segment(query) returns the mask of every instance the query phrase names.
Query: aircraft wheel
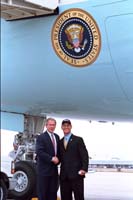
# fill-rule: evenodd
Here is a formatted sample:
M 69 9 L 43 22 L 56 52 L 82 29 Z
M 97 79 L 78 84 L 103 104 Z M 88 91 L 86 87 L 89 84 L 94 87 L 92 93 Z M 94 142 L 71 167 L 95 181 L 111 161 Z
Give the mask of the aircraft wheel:
M 13 176 L 14 180 L 15 178 L 17 182 L 15 189 L 10 191 L 10 196 L 15 199 L 18 200 L 31 199 L 33 193 L 36 189 L 36 171 L 34 165 L 28 162 L 24 161 L 20 161 L 15 164 L 15 172 Z
M 6 200 L 7 198 L 7 193 L 8 193 L 6 185 L 2 179 L 0 181 L 0 200 Z

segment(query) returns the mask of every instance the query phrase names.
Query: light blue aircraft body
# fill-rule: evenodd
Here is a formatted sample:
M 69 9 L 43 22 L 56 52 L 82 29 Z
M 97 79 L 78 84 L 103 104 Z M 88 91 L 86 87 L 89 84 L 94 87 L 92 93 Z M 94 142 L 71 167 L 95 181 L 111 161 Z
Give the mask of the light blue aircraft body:
M 2 26 L 2 35 L 1 40 L 2 44 L 1 53 L 1 107 L 3 119 L 9 119 L 11 114 L 25 114 L 39 116 L 51 115 L 52 116 L 80 118 L 89 120 L 122 121 L 126 121 L 133 122 L 133 0 L 89 0 L 83 2 L 67 4 L 57 6 L 60 14 L 35 18 L 12 21 L 1 20 Z M 101 46 L 98 54 L 94 62 L 85 66 L 74 66 L 61 59 L 54 50 L 52 42 L 52 31 L 56 20 L 63 12 L 74 8 L 81 9 L 93 17 L 99 29 Z M 11 128 L 18 130 L 22 128 Z

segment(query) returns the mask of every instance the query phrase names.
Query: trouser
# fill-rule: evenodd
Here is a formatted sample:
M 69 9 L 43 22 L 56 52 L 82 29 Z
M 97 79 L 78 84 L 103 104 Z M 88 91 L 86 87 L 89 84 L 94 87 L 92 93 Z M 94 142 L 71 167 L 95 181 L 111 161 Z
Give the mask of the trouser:
M 38 196 L 39 200 L 57 200 L 57 191 L 58 177 L 56 176 L 40 176 L 42 175 L 38 176 L 38 184 L 37 182 L 38 190 Z
M 71 179 L 73 180 L 69 179 L 61 180 L 60 184 L 61 196 L 61 200 L 72 200 L 72 192 L 74 195 L 75 200 L 84 200 L 84 179 L 79 177 L 80 178 L 75 179 Z

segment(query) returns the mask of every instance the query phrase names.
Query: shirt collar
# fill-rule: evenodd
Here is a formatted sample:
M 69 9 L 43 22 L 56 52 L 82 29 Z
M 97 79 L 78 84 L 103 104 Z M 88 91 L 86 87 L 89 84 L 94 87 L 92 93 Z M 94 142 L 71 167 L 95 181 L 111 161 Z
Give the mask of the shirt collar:
M 49 135 L 51 139 L 51 135 L 53 134 L 54 137 L 54 133 L 49 132 L 47 129 L 47 132 Z
M 70 138 L 72 134 L 73 133 L 70 133 L 64 136 L 64 138 L 68 141 Z

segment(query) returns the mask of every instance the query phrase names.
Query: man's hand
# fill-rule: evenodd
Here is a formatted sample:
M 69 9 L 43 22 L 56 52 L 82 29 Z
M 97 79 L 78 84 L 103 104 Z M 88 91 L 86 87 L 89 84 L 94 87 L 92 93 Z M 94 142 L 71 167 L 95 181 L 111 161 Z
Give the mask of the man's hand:
M 59 162 L 59 161 L 58 157 L 54 156 L 53 158 L 52 156 L 52 161 L 54 164 L 58 164 Z
M 84 176 L 86 173 L 86 171 L 82 170 L 81 169 L 78 173 L 79 175 Z

